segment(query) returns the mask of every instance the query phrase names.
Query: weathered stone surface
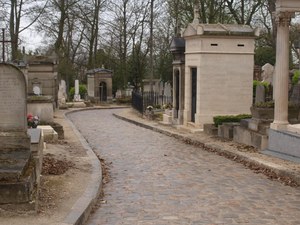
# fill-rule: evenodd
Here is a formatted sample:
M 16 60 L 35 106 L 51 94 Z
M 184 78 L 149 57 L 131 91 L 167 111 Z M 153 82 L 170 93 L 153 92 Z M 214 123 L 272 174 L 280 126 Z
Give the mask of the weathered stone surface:
M 296 158 L 298 158 L 299 163 L 300 161 L 300 135 L 298 134 L 283 131 L 279 131 L 271 129 L 269 131 L 269 141 L 268 150 L 273 151 L 279 153 L 283 155 L 290 156 Z
M 0 88 L 1 92 L 0 97 L 0 169 L 0 208 L 3 209 L 3 204 L 9 204 L 16 207 L 19 203 L 31 205 L 35 208 L 36 204 L 30 204 L 35 199 L 37 191 L 37 176 L 36 163 L 31 154 L 30 147 L 31 142 L 30 137 L 27 133 L 27 111 L 26 100 L 27 96 L 26 87 L 26 82 L 24 74 L 17 68 L 11 65 L 0 63 Z
M 223 123 L 223 124 L 218 126 L 218 136 L 222 138 L 228 139 L 232 139 L 233 137 L 233 129 L 235 126 L 239 126 L 241 124 L 237 123 Z
M 233 141 L 255 147 L 256 148 L 260 150 L 267 148 L 268 142 L 268 136 L 264 134 L 261 134 L 255 131 L 250 130 L 247 128 L 246 128 L 239 126 L 235 126 L 233 130 L 234 134 L 233 135 Z
M 203 129 L 203 131 L 207 134 L 212 135 L 216 135 L 214 136 L 218 135 L 218 127 L 217 127 L 213 124 L 204 124 Z
M 0 63 L 0 88 L 1 92 L 0 97 L 0 131 L 21 131 L 25 132 L 27 128 L 26 113 L 26 82 L 24 74 L 17 68 L 11 65 Z

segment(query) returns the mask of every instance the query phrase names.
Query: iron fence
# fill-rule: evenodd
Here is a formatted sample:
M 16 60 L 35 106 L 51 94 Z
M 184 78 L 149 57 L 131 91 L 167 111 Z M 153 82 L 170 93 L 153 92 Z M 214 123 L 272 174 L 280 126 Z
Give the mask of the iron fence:
M 137 110 L 142 113 L 145 111 L 148 106 L 153 106 L 154 108 L 158 108 L 163 106 L 164 105 L 172 104 L 173 99 L 172 96 L 167 96 L 159 94 L 161 93 L 151 92 L 142 92 L 144 93 L 136 92 L 132 92 L 132 106 Z
M 144 110 L 143 105 L 143 97 L 142 93 L 136 92 L 133 91 L 132 94 L 132 107 L 137 110 L 141 113 L 143 113 Z

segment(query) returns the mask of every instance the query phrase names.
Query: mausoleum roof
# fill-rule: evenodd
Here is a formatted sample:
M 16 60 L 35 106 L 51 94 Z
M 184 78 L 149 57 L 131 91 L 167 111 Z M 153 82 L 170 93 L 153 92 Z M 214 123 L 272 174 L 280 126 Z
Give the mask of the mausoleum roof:
M 112 73 L 112 70 L 110 70 L 102 68 L 96 68 L 89 70 L 85 73 L 88 75 L 88 74 L 103 73 Z
M 174 37 L 172 40 L 170 47 L 170 51 L 173 52 L 179 51 L 180 52 L 184 52 L 185 50 L 185 42 L 184 38 L 180 37 Z
M 247 25 L 231 24 L 219 24 L 221 23 L 215 24 L 204 24 L 190 23 L 186 29 L 184 30 L 183 37 L 198 35 L 206 36 L 204 35 L 212 36 L 210 35 L 217 36 L 257 36 L 259 35 L 259 31 L 258 29 L 254 29 Z

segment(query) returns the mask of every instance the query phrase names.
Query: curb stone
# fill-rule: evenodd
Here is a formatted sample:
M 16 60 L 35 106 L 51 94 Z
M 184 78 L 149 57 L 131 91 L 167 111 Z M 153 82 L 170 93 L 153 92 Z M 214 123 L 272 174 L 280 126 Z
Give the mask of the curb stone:
M 90 147 L 85 139 L 76 128 L 67 116 L 68 115 L 75 112 L 82 111 L 80 110 L 75 110 L 69 112 L 63 113 L 65 118 L 80 141 L 84 149 L 86 150 L 92 166 L 92 171 L 91 178 L 83 195 L 76 201 L 72 207 L 70 212 L 65 218 L 61 225 L 80 225 L 84 224 L 87 220 L 91 212 L 93 206 L 94 206 L 102 188 L 102 171 L 100 162 L 98 158 Z
M 73 113 L 83 111 L 94 110 L 117 109 L 124 109 L 129 107 L 116 106 L 118 107 L 103 107 L 83 108 L 73 109 L 72 111 L 68 111 L 64 113 L 64 117 L 71 127 L 74 133 L 75 133 L 84 149 L 87 151 L 87 154 L 90 159 L 92 167 L 92 172 L 90 182 L 89 182 L 85 191 L 81 197 L 75 202 L 71 209 L 71 210 L 64 220 L 60 225 L 83 225 L 87 220 L 99 196 L 102 189 L 102 173 L 101 164 L 98 158 L 94 152 L 90 147 L 86 140 L 77 129 L 67 116 Z

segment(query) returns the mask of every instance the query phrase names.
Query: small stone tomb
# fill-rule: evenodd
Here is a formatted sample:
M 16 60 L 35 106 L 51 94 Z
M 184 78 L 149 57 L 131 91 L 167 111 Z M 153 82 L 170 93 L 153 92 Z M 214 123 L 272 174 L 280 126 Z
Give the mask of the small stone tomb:
M 0 172 L 0 208 L 4 210 L 12 204 L 20 204 L 28 206 L 29 209 L 34 210 L 36 209 L 36 195 L 37 191 L 36 174 L 36 167 L 35 162 L 32 158 L 30 147 L 31 141 L 29 136 L 27 133 L 27 123 L 26 116 L 27 112 L 26 107 L 26 98 L 27 94 L 26 89 L 26 82 L 24 74 L 15 66 L 3 63 L 0 63 L 0 88 L 1 92 L 0 99 Z

